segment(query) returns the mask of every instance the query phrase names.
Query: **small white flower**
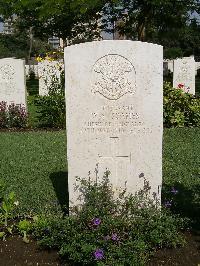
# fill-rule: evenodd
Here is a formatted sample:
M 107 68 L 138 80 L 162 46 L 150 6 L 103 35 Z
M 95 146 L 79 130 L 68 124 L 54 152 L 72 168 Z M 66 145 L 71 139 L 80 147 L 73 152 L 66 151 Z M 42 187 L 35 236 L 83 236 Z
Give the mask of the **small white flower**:
M 19 204 L 19 201 L 15 201 L 14 204 L 16 206 L 20 205 Z

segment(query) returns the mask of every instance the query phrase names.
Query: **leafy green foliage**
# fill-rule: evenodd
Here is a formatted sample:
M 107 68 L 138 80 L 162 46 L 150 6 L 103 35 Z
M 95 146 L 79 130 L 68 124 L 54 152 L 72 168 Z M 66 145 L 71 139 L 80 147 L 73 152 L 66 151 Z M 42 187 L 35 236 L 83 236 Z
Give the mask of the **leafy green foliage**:
M 106 7 L 105 13 L 106 11 L 114 22 L 118 19 L 124 22 L 118 25 L 117 27 L 120 32 L 124 34 L 130 39 L 144 40 L 149 41 L 153 39 L 157 41 L 162 34 L 163 39 L 167 34 L 169 42 L 171 37 L 175 38 L 175 32 L 185 27 L 189 18 L 189 12 L 193 12 L 195 9 L 198 13 L 198 7 L 199 5 L 197 0 L 185 0 L 181 1 L 161 0 L 152 0 L 144 1 L 132 0 L 128 1 L 124 0 L 119 0 L 114 5 L 112 0 Z
M 18 30 L 12 34 L 1 34 L 0 37 L 0 58 L 10 57 L 23 58 L 28 59 L 29 51 L 30 47 L 29 46 L 30 44 L 29 37 L 28 33 L 23 31 L 24 30 Z M 50 47 L 47 42 L 47 40 L 41 40 L 37 38 L 34 38 L 32 46 L 32 51 L 31 56 L 46 51 L 50 49 Z
M 18 229 L 19 231 L 23 236 L 23 240 L 25 243 L 29 243 L 29 240 L 27 235 L 31 230 L 32 227 L 31 222 L 25 219 L 26 220 L 21 220 L 18 225 Z
M 8 220 L 12 218 L 13 218 L 14 213 L 13 211 L 18 205 L 18 203 L 20 202 L 16 201 L 15 193 L 13 191 L 8 193 L 7 191 L 6 193 L 6 186 L 4 181 L 2 180 L 4 179 L 0 179 L 0 239 L 5 239 L 5 238 L 7 235 L 12 233 L 13 225 L 9 226 L 8 225 Z
M 45 127 L 58 128 L 65 128 L 66 111 L 65 107 L 65 103 L 64 82 L 64 74 L 61 79 L 61 83 L 56 80 L 56 78 L 54 78 L 52 83 L 49 89 L 49 94 L 46 96 L 40 96 L 35 100 L 35 104 L 36 104 L 38 108 L 37 113 L 38 111 L 39 126 Z
M 45 246 L 60 248 L 60 255 L 64 257 L 69 261 L 75 264 L 86 265 L 119 265 L 143 265 L 146 261 L 149 255 L 155 248 L 168 247 L 173 247 L 184 244 L 182 236 L 178 233 L 177 229 L 182 227 L 182 221 L 172 216 L 163 210 L 162 211 L 157 207 L 156 198 L 153 200 L 148 199 L 148 193 L 150 188 L 147 181 L 143 190 L 134 196 L 126 194 L 126 191 L 121 191 L 119 197 L 114 196 L 113 190 L 108 178 L 108 174 L 106 172 L 102 182 L 93 182 L 81 180 L 80 192 L 81 190 L 85 199 L 82 208 L 72 208 L 70 217 L 46 219 L 46 224 L 43 220 L 44 229 L 40 225 L 41 237 L 38 233 L 37 225 L 35 225 L 37 235 L 41 239 L 40 243 Z
M 187 126 L 192 127 L 199 126 L 200 124 L 200 98 L 194 96 L 188 93 L 186 93 L 181 89 L 177 88 L 173 88 L 170 84 L 171 83 L 165 83 L 164 86 L 164 125 L 167 127 L 182 127 Z
M 179 47 L 177 48 L 176 46 L 175 48 L 173 47 L 171 48 L 166 48 L 164 51 L 164 58 L 171 59 L 182 58 L 183 56 L 183 52 L 181 48 Z
M 14 128 L 12 127 L 19 128 L 25 128 L 27 125 L 27 120 L 28 118 L 26 110 L 24 106 L 20 105 L 16 105 L 13 103 L 9 105 L 8 106 L 6 102 L 0 102 L 0 128 Z
M 10 0 L 0 0 L 0 10 L 1 14 L 5 17 L 14 14 L 18 15 L 17 23 L 17 27 L 20 31 L 25 29 L 28 30 L 32 29 L 34 36 L 44 37 L 44 36 L 56 36 L 63 39 L 66 43 L 66 39 L 71 40 L 75 39 L 78 35 L 82 35 L 81 39 L 93 40 L 93 36 L 99 36 L 99 32 L 97 31 L 98 25 L 98 19 L 101 17 L 100 12 L 107 1 L 103 0 L 94 0 L 96 1 L 87 0 L 81 1 L 77 0 L 73 1 L 67 0 L 66 1 L 60 0 L 56 1 L 52 0 L 34 0 L 36 1 L 28 0 L 24 1 L 18 0 L 14 1 Z

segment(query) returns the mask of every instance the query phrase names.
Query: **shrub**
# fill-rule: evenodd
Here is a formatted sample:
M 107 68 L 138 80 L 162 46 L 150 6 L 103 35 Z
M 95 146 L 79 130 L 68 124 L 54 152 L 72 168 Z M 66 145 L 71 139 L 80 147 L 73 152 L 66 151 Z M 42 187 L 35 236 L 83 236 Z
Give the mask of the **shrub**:
M 2 102 L 4 101 L 0 102 L 0 128 L 4 128 L 7 127 L 7 115 L 8 117 L 7 111 L 7 107 L 6 102 Z
M 157 201 L 148 199 L 149 187 L 147 186 L 135 196 L 131 195 L 127 195 L 126 191 L 122 191 L 118 197 L 114 196 L 113 190 L 108 178 L 108 173 L 106 173 L 102 182 L 94 183 L 82 180 L 80 190 L 83 194 L 84 198 L 84 203 L 82 208 L 72 208 L 70 217 L 48 219 L 43 217 L 42 221 L 39 226 L 35 225 L 35 229 L 42 245 L 49 247 L 53 247 L 58 248 L 61 255 L 74 265 L 144 265 L 153 250 L 163 247 L 173 247 L 184 244 L 183 239 L 177 230 L 178 226 L 182 226 L 181 220 L 170 215 L 168 212 L 157 207 Z
M 200 98 L 196 97 L 193 95 L 185 92 L 180 88 L 174 88 L 169 84 L 171 83 L 165 83 L 164 86 L 164 97 L 163 101 L 164 107 L 164 126 L 169 127 L 181 127 L 186 126 L 191 127 L 196 126 L 200 126 Z
M 6 102 L 1 102 L 0 105 L 0 128 L 11 128 L 15 127 L 19 128 L 23 128 L 27 126 L 28 114 L 27 116 L 26 108 L 22 105 L 16 105 L 13 103 L 8 106 Z
M 5 183 L 3 179 L 0 178 L 0 229 L 2 225 L 2 224 L 6 227 L 8 224 L 8 220 L 9 218 L 13 218 L 14 214 L 13 209 L 18 205 L 18 201 L 16 201 L 15 193 L 13 191 L 9 193 L 7 192 L 7 188 Z
M 60 128 L 65 128 L 65 119 L 66 115 L 65 104 L 64 83 L 64 75 L 62 75 L 61 82 L 62 83 L 56 82 L 54 77 L 54 81 L 49 89 L 49 95 L 45 96 L 39 96 L 35 101 L 35 103 L 38 107 L 38 112 L 37 110 L 39 122 L 39 126 L 45 127 Z
M 8 106 L 8 127 L 14 127 L 23 128 L 27 126 L 27 121 L 28 117 L 25 106 L 12 104 Z

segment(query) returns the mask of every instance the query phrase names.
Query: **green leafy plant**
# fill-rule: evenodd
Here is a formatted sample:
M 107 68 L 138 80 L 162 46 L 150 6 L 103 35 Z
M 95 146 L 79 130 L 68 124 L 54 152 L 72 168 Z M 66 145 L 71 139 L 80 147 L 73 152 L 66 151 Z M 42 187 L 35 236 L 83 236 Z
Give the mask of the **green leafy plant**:
M 15 193 L 14 192 L 10 192 L 9 194 L 3 197 L 1 204 L 0 213 L 1 213 L 1 217 L 4 221 L 4 226 L 7 227 L 8 223 L 8 218 L 11 218 L 12 216 L 12 212 L 15 207 L 18 203 L 16 203 Z
M 29 243 L 29 240 L 27 235 L 31 230 L 32 226 L 31 222 L 25 219 L 25 220 L 20 221 L 18 225 L 18 229 L 19 231 L 23 236 L 23 240 L 25 243 Z
M 200 98 L 196 97 L 193 95 L 185 92 L 180 88 L 173 88 L 170 83 L 165 83 L 164 86 L 164 97 L 163 101 L 164 107 L 164 126 L 169 127 L 185 127 L 183 126 L 192 127 L 196 127 L 200 126 Z
M 39 96 L 35 101 L 35 103 L 38 107 L 38 118 L 40 122 L 40 126 L 44 127 L 59 128 L 65 128 L 65 119 L 66 115 L 65 104 L 64 83 L 64 74 L 63 74 L 61 79 L 61 83 L 57 82 L 54 78 L 54 81 L 49 89 L 49 95 L 45 96 Z
M 5 184 L 0 178 L 0 239 L 1 239 L 5 240 L 6 236 L 13 233 L 12 232 L 14 227 L 14 224 L 9 224 L 8 226 L 8 220 L 12 218 L 13 218 L 13 211 L 19 203 L 16 199 L 14 192 L 10 192 L 8 195 L 5 191 Z
M 84 265 L 144 265 L 150 255 L 155 249 L 165 247 L 175 247 L 178 245 L 183 245 L 184 241 L 182 237 L 178 232 L 178 228 L 182 228 L 183 221 L 169 214 L 165 207 L 161 210 L 155 194 L 153 199 L 149 199 L 149 184 L 142 174 L 140 178 L 144 178 L 144 189 L 139 192 L 135 195 L 128 194 L 126 190 L 122 190 L 117 198 L 113 190 L 113 188 L 109 181 L 108 172 L 106 172 L 102 182 L 97 181 L 93 182 L 86 180 L 80 180 L 80 187 L 78 188 L 81 192 L 84 199 L 84 203 L 81 208 L 72 207 L 69 217 L 58 218 L 54 217 L 42 222 L 44 226 L 37 236 L 40 240 L 40 244 L 45 246 L 58 248 L 60 255 L 73 264 Z

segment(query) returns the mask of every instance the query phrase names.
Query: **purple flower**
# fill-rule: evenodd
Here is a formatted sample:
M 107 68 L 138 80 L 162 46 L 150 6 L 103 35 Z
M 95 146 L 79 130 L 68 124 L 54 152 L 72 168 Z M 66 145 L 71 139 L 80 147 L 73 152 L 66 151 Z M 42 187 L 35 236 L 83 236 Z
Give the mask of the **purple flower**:
M 171 193 L 173 193 L 175 196 L 178 192 L 178 190 L 173 187 L 172 186 Z
M 98 249 L 94 252 L 94 256 L 96 260 L 102 260 L 104 256 L 104 253 L 102 249 Z
M 166 208 L 170 208 L 172 204 L 172 201 L 166 201 L 164 204 L 164 205 Z
M 118 239 L 119 239 L 117 234 L 115 233 L 113 233 L 111 237 L 112 240 L 114 241 L 118 241 Z
M 101 220 L 98 218 L 94 218 L 93 221 L 93 225 L 97 226 L 101 224 Z

